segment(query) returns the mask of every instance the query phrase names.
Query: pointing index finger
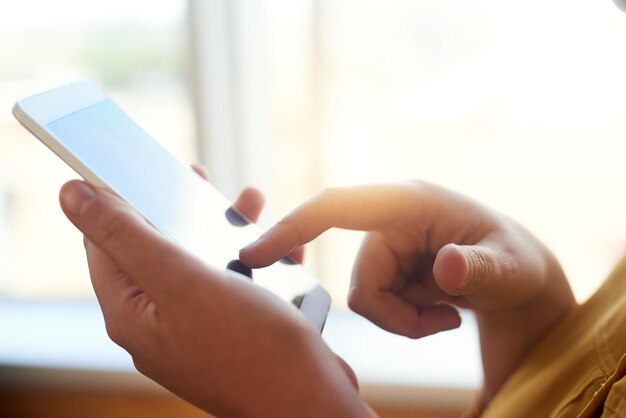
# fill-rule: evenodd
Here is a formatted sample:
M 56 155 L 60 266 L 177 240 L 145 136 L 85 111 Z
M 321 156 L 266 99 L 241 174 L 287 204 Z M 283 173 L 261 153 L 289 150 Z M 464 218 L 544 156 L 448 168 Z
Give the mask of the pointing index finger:
M 324 190 L 298 207 L 272 227 L 256 241 L 240 250 L 240 259 L 247 265 L 254 268 L 267 266 L 279 260 L 298 246 L 308 243 L 332 227 L 355 230 L 376 230 L 394 222 L 398 217 L 398 208 L 406 207 L 406 199 L 416 191 L 407 185 L 371 185 L 348 188 L 333 188 Z

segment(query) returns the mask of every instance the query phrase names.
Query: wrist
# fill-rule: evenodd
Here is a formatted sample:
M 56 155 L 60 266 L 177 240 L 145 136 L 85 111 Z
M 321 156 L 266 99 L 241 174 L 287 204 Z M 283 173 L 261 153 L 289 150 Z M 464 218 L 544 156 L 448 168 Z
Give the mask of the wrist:
M 257 388 L 249 402 L 243 402 L 239 399 L 236 416 L 301 417 L 347 417 L 374 417 L 360 396 L 350 377 L 345 372 L 330 349 L 325 345 L 316 331 L 307 324 L 306 326 L 296 326 L 290 336 L 280 341 L 281 348 L 272 368 L 265 371 L 264 385 Z
M 568 282 L 556 260 L 550 255 L 551 266 L 546 284 L 533 298 L 523 305 L 507 310 L 483 310 L 475 312 L 479 333 L 485 380 L 483 393 L 485 404 L 489 403 L 507 379 L 513 373 L 536 344 L 542 338 L 564 317 L 574 309 L 576 302 Z

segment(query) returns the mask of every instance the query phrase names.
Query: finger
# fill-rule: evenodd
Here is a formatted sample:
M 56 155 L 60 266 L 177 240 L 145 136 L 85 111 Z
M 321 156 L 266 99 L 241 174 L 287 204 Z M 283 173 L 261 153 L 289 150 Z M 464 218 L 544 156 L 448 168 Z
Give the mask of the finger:
M 412 305 L 393 293 L 387 292 L 381 292 L 376 297 L 363 304 L 354 300 L 349 305 L 352 310 L 364 317 L 381 328 L 393 333 L 405 336 L 409 338 L 419 338 L 447 330 L 458 328 L 461 324 L 461 320 L 457 310 L 452 306 L 444 304 L 437 304 L 419 308 Z
M 125 273 L 129 275 L 138 286 L 156 302 L 160 299 L 167 300 L 178 295 L 193 284 L 188 281 L 181 280 L 181 276 L 196 277 L 190 271 L 200 268 L 206 270 L 207 268 L 162 235 L 133 209 L 111 193 L 101 189 L 93 188 L 81 181 L 70 181 L 63 186 L 60 193 L 61 206 L 68 219 L 92 242 L 98 247 Z
M 415 306 L 426 306 L 441 302 L 456 305 L 463 302 L 457 297 L 444 292 L 432 279 L 426 279 L 424 282 L 420 281 L 411 281 L 404 287 L 400 293 L 400 296 L 406 301 Z
M 208 170 L 202 165 L 200 164 L 192 164 L 191 166 L 194 171 L 201 177 L 205 180 L 210 182 L 210 174 Z
M 305 255 L 305 247 L 303 246 L 298 246 L 288 254 L 289 258 L 290 258 L 295 262 L 299 264 L 303 264 Z
M 243 215 L 252 222 L 257 222 L 257 221 L 265 203 L 265 199 L 262 193 L 257 189 L 250 187 L 248 187 L 241 192 L 233 206 Z
M 325 231 L 333 227 L 356 230 L 376 230 L 397 221 L 400 212 L 407 209 L 407 199 L 414 199 L 419 196 L 419 191 L 408 185 L 399 184 L 395 185 L 378 185 L 327 189 L 298 207 L 269 230 L 256 241 L 240 250 L 240 260 L 252 267 L 262 267 L 273 263 L 292 251 L 298 246 L 311 241 Z M 426 211 L 427 202 L 421 207 Z M 418 212 L 412 216 L 421 216 Z
M 257 222 L 259 216 L 265 203 L 265 199 L 262 193 L 257 188 L 248 187 L 242 191 L 233 205 L 244 217 L 253 222 Z M 207 169 L 203 166 L 199 164 L 192 164 L 191 166 L 196 173 L 206 181 L 210 181 L 210 175 Z
M 447 293 L 454 296 L 467 295 L 472 295 L 484 297 L 495 297 L 510 294 L 510 288 L 520 289 L 519 285 L 515 286 L 511 282 L 517 279 L 520 272 L 516 258 L 510 255 L 497 243 L 486 242 L 479 245 L 463 245 L 449 244 L 440 249 L 436 257 L 433 269 L 433 274 L 438 285 Z
M 252 222 L 256 222 L 262 210 L 265 203 L 265 199 L 262 193 L 257 188 L 248 187 L 242 191 L 233 205 L 239 212 Z M 210 175 L 207 169 L 203 165 L 197 164 L 192 164 L 191 167 L 196 173 L 206 181 L 210 181 Z
M 245 217 L 252 222 L 256 223 L 265 204 L 265 199 L 261 191 L 255 188 L 250 187 L 243 190 L 238 197 L 233 206 Z M 298 247 L 288 255 L 289 257 L 298 264 L 302 264 L 304 260 L 304 247 Z M 193 170 L 205 180 L 210 182 L 210 174 L 204 166 L 199 164 L 191 164 Z
M 406 300 L 402 294 L 406 282 L 405 272 L 401 271 L 401 265 L 398 261 L 398 256 L 386 245 L 378 234 L 367 234 L 357 256 L 351 282 L 348 303 L 351 309 L 387 331 L 413 338 L 418 338 L 441 331 L 458 327 L 460 323 L 460 318 L 457 311 L 453 307 L 446 305 L 437 305 L 432 302 L 427 306 L 418 306 Z

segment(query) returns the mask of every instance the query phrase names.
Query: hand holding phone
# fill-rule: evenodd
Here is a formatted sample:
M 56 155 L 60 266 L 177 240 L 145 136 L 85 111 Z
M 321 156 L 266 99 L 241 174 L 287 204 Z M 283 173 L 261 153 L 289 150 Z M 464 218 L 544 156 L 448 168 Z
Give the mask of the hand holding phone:
M 74 225 L 84 233 L 91 277 L 101 306 L 110 337 L 130 353 L 138 370 L 178 395 L 201 408 L 219 416 L 326 416 L 361 417 L 369 414 L 358 394 L 349 368 L 331 352 L 304 318 L 269 292 L 229 271 L 212 268 L 158 232 L 124 202 L 108 191 L 90 187 L 87 183 L 75 180 L 63 186 L 60 197 L 63 210 Z M 246 212 L 252 219 L 259 213 Z

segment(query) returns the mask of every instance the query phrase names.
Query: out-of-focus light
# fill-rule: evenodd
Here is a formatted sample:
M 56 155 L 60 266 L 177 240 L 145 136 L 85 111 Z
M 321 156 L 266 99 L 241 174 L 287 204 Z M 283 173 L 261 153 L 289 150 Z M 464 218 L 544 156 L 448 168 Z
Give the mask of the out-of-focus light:
M 96 24 L 104 24 L 112 22 L 138 22 L 150 26 L 156 26 L 170 23 L 173 16 L 181 15 L 186 3 L 182 1 L 164 2 L 158 7 L 154 7 L 152 0 L 137 0 L 133 2 L 128 2 L 124 0 L 110 0 L 106 2 L 86 2 L 79 0 L 61 0 L 53 2 L 38 0 L 25 0 L 17 2 L 11 2 L 9 6 L 3 7 L 3 12 L 0 16 L 0 27 L 4 31 L 24 31 L 36 29 L 56 28 L 64 24 L 74 27 L 89 27 Z

